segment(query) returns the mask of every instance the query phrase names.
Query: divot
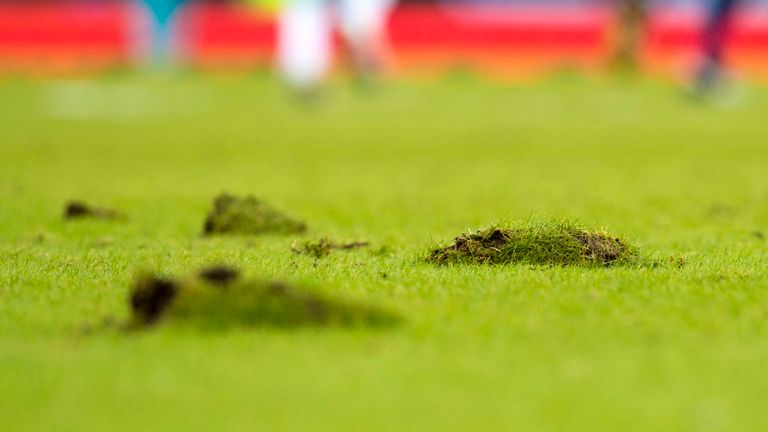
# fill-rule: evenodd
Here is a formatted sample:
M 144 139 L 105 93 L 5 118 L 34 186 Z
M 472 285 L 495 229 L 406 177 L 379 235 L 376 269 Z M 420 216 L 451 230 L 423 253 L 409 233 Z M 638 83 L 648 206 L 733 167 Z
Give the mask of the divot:
M 89 218 L 107 220 L 124 219 L 125 215 L 121 212 L 117 210 L 109 208 L 93 206 L 79 200 L 70 200 L 65 205 L 63 216 L 65 220 L 85 219 Z
M 238 197 L 228 194 L 221 194 L 214 199 L 213 208 L 206 217 L 203 228 L 203 235 L 230 234 L 236 234 L 255 235 L 271 233 L 280 234 L 295 234 L 305 232 L 307 228 L 304 222 L 293 218 L 279 211 L 268 204 L 252 196 Z
M 369 327 L 389 326 L 401 321 L 398 315 L 376 306 L 348 301 L 323 294 L 310 289 L 277 280 L 249 279 L 241 277 L 239 271 L 230 267 L 219 265 L 201 271 L 186 278 L 170 279 L 148 274 L 138 276 L 129 296 L 131 316 L 127 329 L 139 329 L 151 327 L 162 322 L 191 323 L 202 327 L 225 328 L 237 326 L 290 328 L 314 326 Z
M 565 266 L 570 265 L 593 266 L 607 266 L 634 261 L 637 257 L 636 249 L 625 241 L 604 231 L 592 231 L 570 221 L 549 221 L 541 223 L 525 223 L 518 226 L 506 227 L 496 226 L 462 234 L 455 238 L 453 243 L 433 248 L 426 257 L 426 261 L 436 264 L 466 263 L 475 264 L 508 264 L 512 263 Z
M 337 242 L 324 237 L 316 241 L 308 241 L 301 243 L 294 242 L 291 246 L 291 250 L 297 254 L 308 255 L 317 258 L 325 257 L 335 250 L 349 250 L 363 248 L 369 246 L 369 242 L 365 241 L 343 242 Z
M 201 270 L 198 274 L 200 278 L 216 285 L 226 285 L 232 282 L 236 279 L 240 277 L 240 272 L 234 268 L 223 265 L 218 265 L 210 267 Z

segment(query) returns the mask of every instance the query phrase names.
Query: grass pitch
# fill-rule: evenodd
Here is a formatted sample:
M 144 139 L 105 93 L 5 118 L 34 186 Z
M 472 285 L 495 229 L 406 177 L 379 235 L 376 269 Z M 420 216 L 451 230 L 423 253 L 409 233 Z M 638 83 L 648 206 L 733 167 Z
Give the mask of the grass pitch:
M 558 80 L 529 87 L 503 86 L 465 78 L 428 84 L 394 83 L 367 94 L 338 85 L 316 106 L 295 105 L 267 78 L 220 80 L 190 76 L 174 81 L 117 77 L 95 81 L 1 82 L 0 101 L 0 422 L 2 430 L 293 430 L 297 431 L 516 430 L 738 431 L 768 429 L 768 272 L 768 144 L 768 92 L 755 89 L 746 105 L 731 111 L 695 104 L 664 84 Z M 128 318 L 127 293 L 138 270 L 183 275 L 217 262 L 243 269 L 244 277 L 276 279 L 313 286 L 329 295 L 380 306 L 401 314 L 403 323 L 387 331 L 337 328 L 202 330 L 167 324 L 133 335 L 110 331 L 82 332 L 107 317 L 119 321 Z M 532 218 L 565 218 L 610 230 L 656 258 L 684 261 L 684 266 L 634 267 L 436 266 L 423 262 L 424 252 L 437 242 L 502 219 Z M 213 196 L 223 192 L 257 195 L 307 221 L 306 235 L 202 237 L 199 232 Z M 371 247 L 316 258 L 291 252 L 290 244 L 318 238 L 366 240 Z M 125 211 L 126 219 L 66 221 L 60 216 L 64 203 L 74 198 Z

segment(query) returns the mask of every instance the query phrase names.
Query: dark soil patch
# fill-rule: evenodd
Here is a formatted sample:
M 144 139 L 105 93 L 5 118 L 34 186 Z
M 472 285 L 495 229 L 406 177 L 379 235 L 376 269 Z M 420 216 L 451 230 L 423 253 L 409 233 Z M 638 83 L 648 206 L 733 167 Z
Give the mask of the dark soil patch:
M 267 233 L 288 234 L 302 233 L 306 231 L 306 224 L 302 221 L 290 217 L 274 208 L 268 204 L 252 196 L 238 197 L 227 194 L 221 194 L 214 199 L 214 206 L 205 219 L 203 233 L 207 235 L 218 234 L 263 234 Z
M 316 241 L 308 241 L 301 244 L 294 244 L 290 247 L 295 253 L 307 255 L 317 258 L 321 258 L 328 255 L 335 250 L 349 250 L 361 248 L 369 246 L 369 242 L 365 241 L 346 242 L 336 242 L 327 238 L 323 238 Z
M 515 263 L 553 265 L 599 265 L 606 266 L 631 260 L 636 257 L 635 249 L 621 239 L 602 231 L 591 231 L 571 222 L 555 221 L 543 223 L 530 223 L 515 227 L 493 227 L 463 234 L 455 238 L 452 244 L 435 248 L 430 251 L 426 260 L 436 264 L 463 263 L 488 264 L 500 264 Z
M 162 321 L 194 323 L 206 327 L 259 326 L 283 327 L 322 326 L 378 326 L 396 324 L 399 320 L 398 316 L 377 307 L 336 299 L 311 290 L 280 281 L 240 278 L 238 270 L 222 266 L 216 266 L 199 272 L 194 276 L 182 279 L 167 279 L 149 275 L 139 276 L 130 294 L 131 319 L 130 328 L 144 328 Z
M 201 270 L 198 274 L 200 278 L 213 284 L 226 285 L 232 282 L 240 276 L 239 270 L 223 265 L 218 265 Z
M 103 207 L 92 206 L 82 201 L 76 200 L 71 200 L 65 204 L 65 207 L 63 217 L 68 220 L 89 218 L 111 220 L 125 218 L 124 214 L 117 210 Z
M 155 323 L 167 309 L 176 296 L 179 290 L 177 281 L 170 280 L 148 275 L 138 277 L 130 296 L 130 304 L 133 315 L 134 322 L 138 325 L 149 325 Z

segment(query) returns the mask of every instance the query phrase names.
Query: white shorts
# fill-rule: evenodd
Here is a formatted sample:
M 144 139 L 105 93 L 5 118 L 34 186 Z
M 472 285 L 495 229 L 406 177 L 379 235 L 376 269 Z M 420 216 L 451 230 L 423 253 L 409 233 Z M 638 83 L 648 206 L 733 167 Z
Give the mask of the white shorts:
M 393 0 L 338 0 L 338 7 L 337 12 L 340 25 L 344 36 L 353 40 L 358 37 L 368 37 L 379 33 L 384 27 L 386 18 L 393 4 Z
M 311 87 L 321 80 L 329 66 L 331 57 L 332 43 L 331 36 L 332 24 L 330 12 L 326 6 L 326 2 L 322 0 L 292 0 L 285 5 L 280 16 L 278 32 L 278 45 L 277 49 L 278 65 L 283 77 L 289 85 L 300 88 Z
M 329 68 L 332 57 L 332 33 L 334 22 L 338 22 L 343 36 L 353 43 L 359 38 L 369 38 L 379 34 L 383 29 L 386 17 L 394 0 L 290 0 L 284 6 L 279 21 L 277 59 L 281 73 L 289 85 L 301 88 L 314 86 L 321 81 Z

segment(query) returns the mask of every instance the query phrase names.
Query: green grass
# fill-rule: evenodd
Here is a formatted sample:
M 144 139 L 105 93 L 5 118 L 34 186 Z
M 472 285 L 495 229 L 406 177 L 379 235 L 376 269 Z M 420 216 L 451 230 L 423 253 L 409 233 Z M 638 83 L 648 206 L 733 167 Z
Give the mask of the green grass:
M 504 86 L 470 79 L 424 83 L 393 83 L 369 93 L 337 84 L 316 107 L 298 107 L 269 79 L 218 79 L 189 76 L 175 81 L 124 76 L 93 82 L 0 82 L 0 427 L 3 431 L 176 430 L 410 431 L 439 430 L 687 431 L 766 430 L 768 395 L 768 243 L 758 235 L 768 229 L 768 91 L 755 89 L 744 106 L 730 111 L 694 103 L 673 87 L 656 83 L 557 80 L 533 86 Z M 79 329 L 108 317 L 128 318 L 127 294 L 134 276 L 143 269 L 174 276 L 220 261 L 242 268 L 246 277 L 277 278 L 313 286 L 331 295 L 393 309 L 405 317 L 402 325 L 386 330 L 332 328 L 197 330 L 171 324 L 135 335 L 106 331 L 84 335 Z M 685 267 L 533 268 L 526 265 L 434 266 L 422 260 L 431 245 L 502 219 L 523 220 L 531 218 L 568 218 L 618 234 L 647 254 L 685 259 Z M 306 236 L 200 237 L 213 196 L 224 191 L 255 195 L 309 225 Z M 370 248 L 335 252 L 319 260 L 290 251 L 292 242 L 321 238 L 369 240 Z M 62 221 L 63 204 L 71 198 L 126 211 L 126 221 Z

